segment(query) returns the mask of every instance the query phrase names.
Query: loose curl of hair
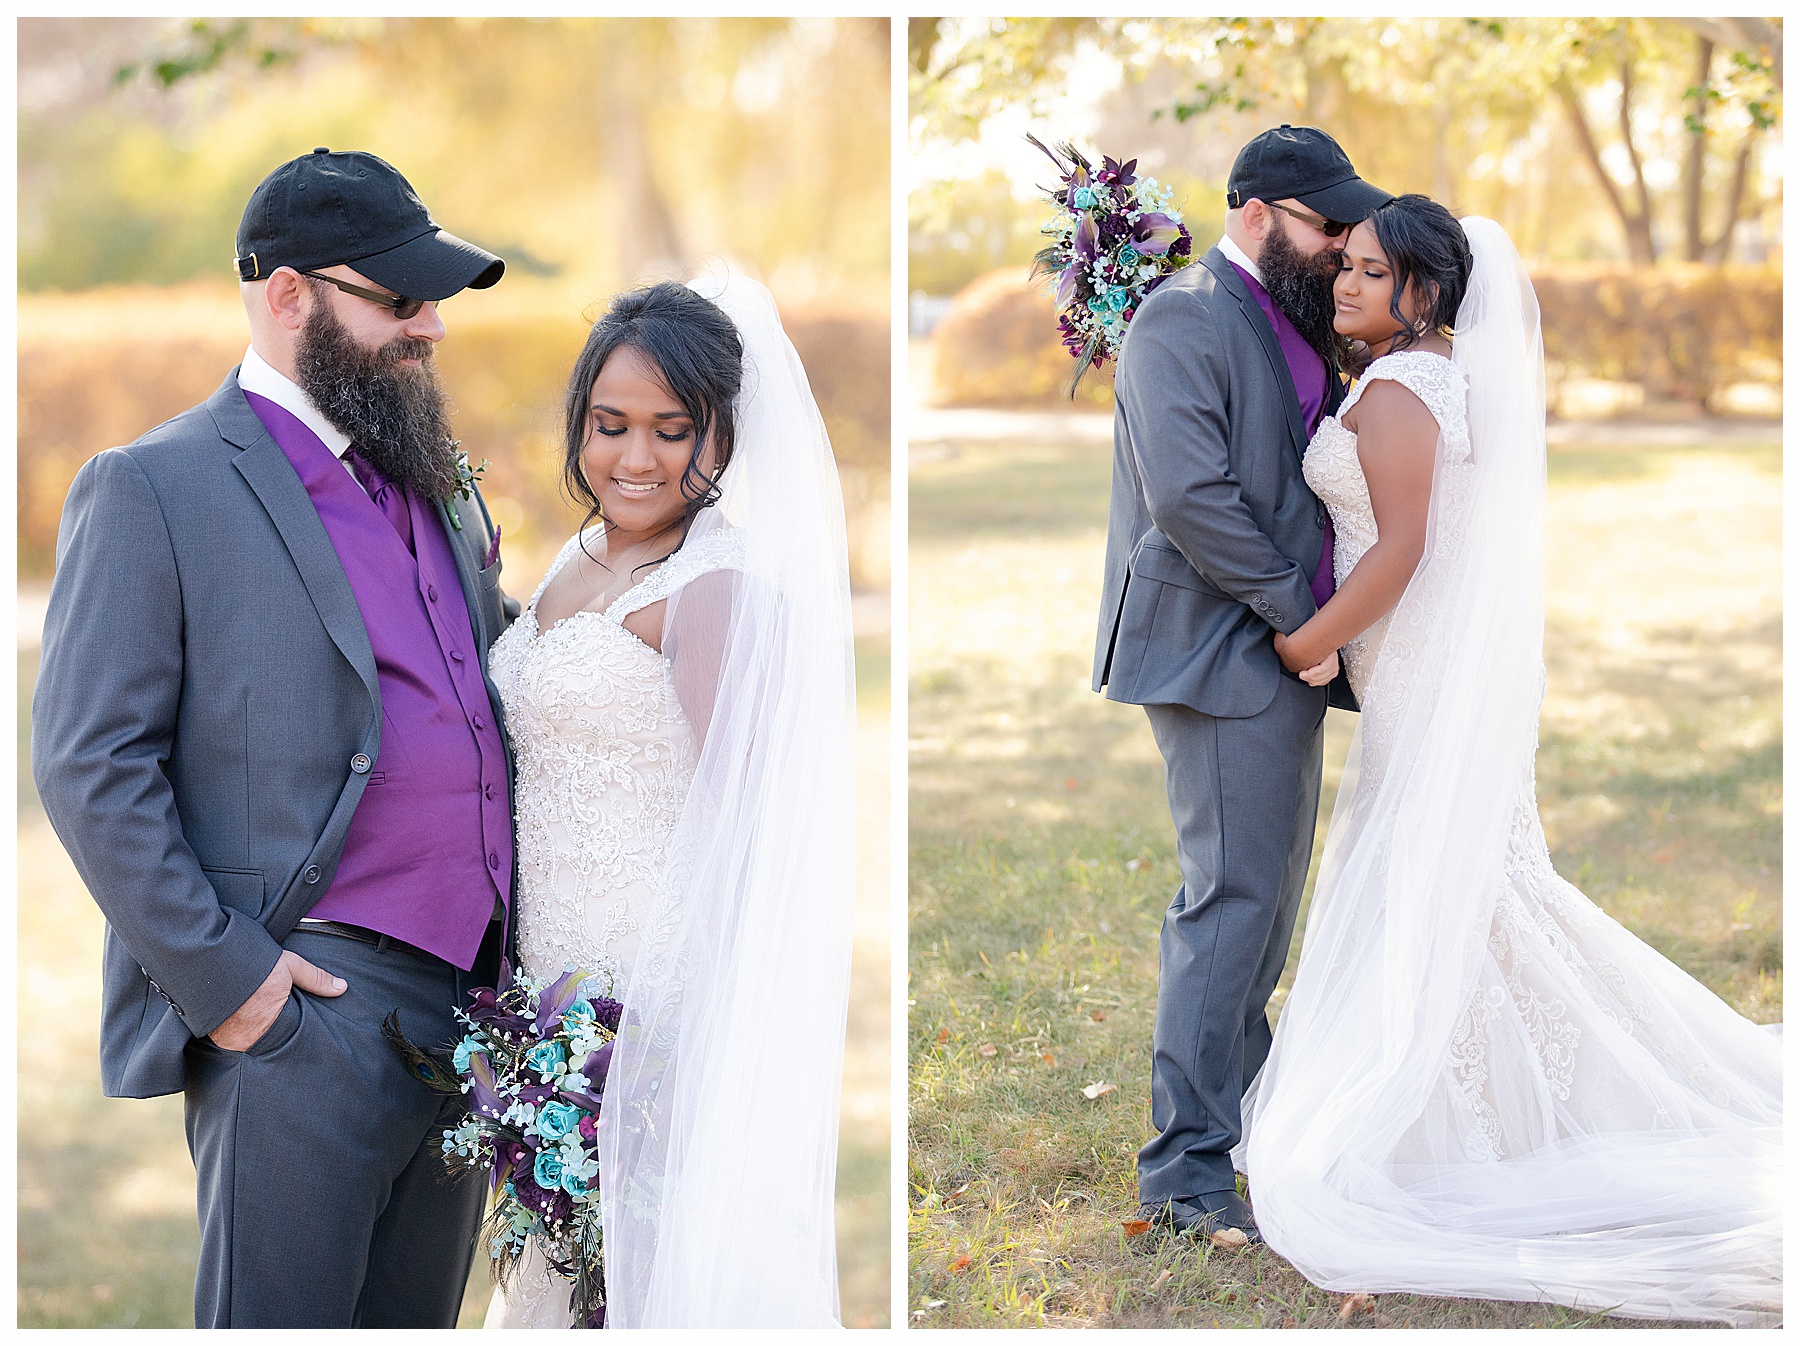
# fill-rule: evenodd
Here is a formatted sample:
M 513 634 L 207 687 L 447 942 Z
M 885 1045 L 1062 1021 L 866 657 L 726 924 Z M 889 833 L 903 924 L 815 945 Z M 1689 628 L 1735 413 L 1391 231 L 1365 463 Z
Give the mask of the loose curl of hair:
M 581 526 L 583 532 L 604 514 L 597 496 L 582 471 L 582 456 L 590 431 L 590 406 L 593 386 L 607 360 L 623 346 L 636 350 L 654 366 L 666 391 L 681 405 L 693 424 L 693 447 L 679 483 L 685 502 L 680 535 L 670 553 L 679 548 L 699 513 L 720 499 L 719 481 L 731 459 L 735 435 L 734 407 L 743 381 L 743 344 L 739 332 L 721 309 L 685 285 L 661 282 L 620 293 L 592 328 L 571 375 L 565 405 L 564 490 L 587 510 Z M 699 462 L 710 439 L 715 452 L 714 471 L 708 476 Z
M 1410 348 L 1427 331 L 1453 336 L 1455 317 L 1465 296 L 1472 268 L 1472 256 L 1464 230 L 1447 208 L 1424 195 L 1413 193 L 1394 197 L 1367 217 L 1391 269 L 1393 284 L 1389 313 L 1402 327 L 1389 352 Z M 1409 320 L 1401 310 L 1402 298 L 1416 287 L 1424 302 L 1424 311 L 1417 320 Z

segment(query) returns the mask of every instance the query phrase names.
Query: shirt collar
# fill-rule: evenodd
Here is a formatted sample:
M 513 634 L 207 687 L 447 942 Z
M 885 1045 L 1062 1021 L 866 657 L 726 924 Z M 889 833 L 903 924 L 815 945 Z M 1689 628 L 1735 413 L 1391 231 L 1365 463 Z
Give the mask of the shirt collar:
M 1267 287 L 1259 267 L 1229 236 L 1221 235 L 1217 245 L 1226 258 L 1246 272 L 1266 289 Z
M 238 373 L 238 382 L 241 389 L 267 398 L 292 414 L 320 439 L 335 456 L 342 459 L 352 441 L 323 416 L 302 389 L 267 363 L 252 346 L 247 349 Z

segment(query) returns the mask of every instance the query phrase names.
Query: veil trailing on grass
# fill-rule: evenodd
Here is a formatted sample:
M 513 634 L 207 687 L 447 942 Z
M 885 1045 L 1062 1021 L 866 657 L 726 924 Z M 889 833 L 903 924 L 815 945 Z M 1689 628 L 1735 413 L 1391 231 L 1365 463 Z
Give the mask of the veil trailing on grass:
M 745 344 L 745 380 L 737 408 L 737 438 L 719 504 L 700 513 L 685 547 L 720 529 L 740 532 L 743 566 L 728 589 L 693 584 L 669 599 L 665 647 L 688 704 L 698 666 L 711 699 L 697 769 L 678 825 L 665 904 L 649 914 L 623 996 L 626 1012 L 606 1081 L 599 1134 L 609 1327 L 835 1326 L 838 1314 L 833 1214 L 838 1110 L 848 986 L 853 872 L 853 679 L 843 507 L 832 452 L 805 373 L 766 288 L 740 276 L 705 276 L 691 286 L 730 316 Z
M 1535 294 L 1508 237 L 1492 220 L 1468 219 L 1474 274 L 1456 323 L 1455 360 L 1469 378 L 1470 453 L 1459 462 L 1439 453 L 1426 555 L 1394 613 L 1365 694 L 1357 745 L 1333 817 L 1294 987 L 1280 1018 L 1271 1054 L 1246 1101 L 1240 1161 L 1266 1241 L 1324 1288 L 1558 1302 L 1591 1311 L 1764 1324 L 1780 1315 L 1782 1045 L 1604 914 L 1554 871 L 1536 814 L 1534 766 L 1543 672 L 1544 403 L 1542 353 Z

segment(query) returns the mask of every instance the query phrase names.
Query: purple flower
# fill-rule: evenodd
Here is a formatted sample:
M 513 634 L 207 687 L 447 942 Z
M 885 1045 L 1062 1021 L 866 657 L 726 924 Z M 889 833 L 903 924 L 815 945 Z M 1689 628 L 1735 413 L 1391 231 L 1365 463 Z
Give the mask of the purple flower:
M 1084 213 L 1079 218 L 1074 235 L 1073 246 L 1074 257 L 1082 264 L 1092 263 L 1098 253 L 1098 229 L 1092 213 Z
M 554 1224 L 567 1219 L 574 1209 L 570 1196 L 560 1189 L 550 1190 L 540 1186 L 530 1172 L 515 1169 L 513 1177 L 514 1194 L 521 1206 L 541 1216 L 549 1223 Z
M 1141 215 L 1131 231 L 1132 242 L 1139 252 L 1159 256 L 1165 254 L 1184 231 L 1182 226 L 1168 214 L 1151 211 Z
M 615 1044 L 608 1042 L 589 1054 L 583 1063 L 580 1073 L 588 1083 L 588 1095 L 596 1100 L 594 1106 L 598 1106 L 597 1100 L 604 1090 L 604 1086 Z
M 1138 181 L 1134 170 L 1138 162 L 1135 158 L 1122 164 L 1108 156 L 1103 156 L 1103 167 L 1099 175 L 1100 180 L 1117 183 L 1121 188 L 1129 188 Z
M 501 1119 L 506 1109 L 498 1094 L 491 1062 L 485 1052 L 473 1052 L 470 1056 L 469 1091 L 471 1111 L 494 1120 Z
M 598 1022 L 609 1031 L 616 1032 L 622 1019 L 623 1007 L 621 1003 L 608 997 L 601 996 L 593 998 L 591 1002 Z
M 536 1033 L 542 1038 L 555 1025 L 559 1023 L 565 1013 L 579 998 L 579 985 L 588 975 L 584 970 L 577 968 L 565 972 L 541 992 L 535 1022 Z

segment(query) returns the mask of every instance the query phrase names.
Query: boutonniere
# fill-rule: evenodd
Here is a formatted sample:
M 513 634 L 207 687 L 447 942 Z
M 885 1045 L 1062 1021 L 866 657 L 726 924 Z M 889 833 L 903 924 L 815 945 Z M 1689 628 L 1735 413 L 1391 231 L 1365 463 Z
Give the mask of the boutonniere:
M 450 446 L 455 455 L 454 471 L 456 478 L 455 492 L 465 501 L 474 499 L 475 487 L 491 464 L 485 457 L 479 465 L 472 465 L 467 453 L 462 448 L 459 441 L 452 441 Z M 446 508 L 454 528 L 461 531 L 463 525 L 454 501 L 446 501 Z

